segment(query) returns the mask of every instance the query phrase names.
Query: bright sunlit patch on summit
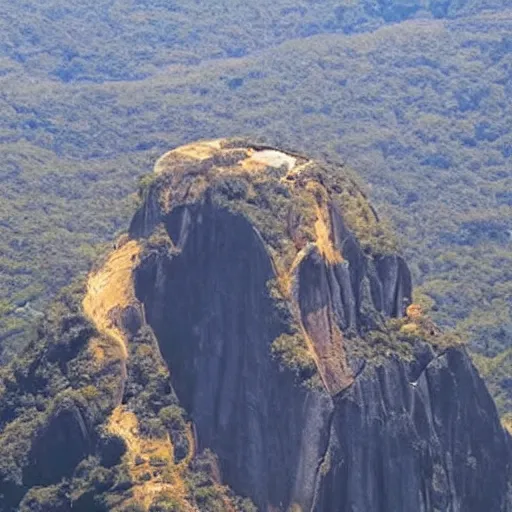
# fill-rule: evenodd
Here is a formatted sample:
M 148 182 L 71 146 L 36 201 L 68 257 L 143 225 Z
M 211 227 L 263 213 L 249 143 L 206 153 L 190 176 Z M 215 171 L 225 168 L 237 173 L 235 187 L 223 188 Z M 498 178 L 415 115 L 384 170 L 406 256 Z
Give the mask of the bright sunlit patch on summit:
M 275 150 L 263 150 L 259 151 L 254 151 L 250 157 L 250 159 L 256 163 L 261 163 L 272 167 L 279 168 L 284 165 L 288 171 L 294 168 L 296 164 L 297 159 L 294 157 L 285 153 Z

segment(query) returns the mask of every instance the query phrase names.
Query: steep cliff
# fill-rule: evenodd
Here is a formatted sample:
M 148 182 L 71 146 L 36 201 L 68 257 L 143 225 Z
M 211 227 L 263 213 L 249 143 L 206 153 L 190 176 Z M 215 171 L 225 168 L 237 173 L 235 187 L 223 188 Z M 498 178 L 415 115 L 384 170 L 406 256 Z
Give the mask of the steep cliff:
M 0 467 L 0 509 L 45 510 L 50 501 L 54 510 L 222 510 L 378 512 L 417 511 L 509 511 L 510 438 L 501 427 L 494 404 L 462 346 L 452 337 L 442 334 L 411 302 L 411 277 L 390 232 L 379 218 L 346 168 L 315 162 L 304 156 L 236 140 L 218 140 L 181 147 L 164 155 L 141 185 L 141 204 L 126 235 L 116 242 L 115 250 L 90 275 L 83 291 L 40 330 L 38 339 L 2 379 L 0 453 L 5 461 Z

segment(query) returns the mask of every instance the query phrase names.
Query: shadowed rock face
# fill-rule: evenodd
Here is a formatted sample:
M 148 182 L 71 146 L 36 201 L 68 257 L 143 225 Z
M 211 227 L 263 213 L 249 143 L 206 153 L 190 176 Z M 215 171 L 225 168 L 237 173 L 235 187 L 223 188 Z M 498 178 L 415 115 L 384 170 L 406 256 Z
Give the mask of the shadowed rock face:
M 63 478 L 70 474 L 78 463 L 92 451 L 92 428 L 88 419 L 76 404 L 70 398 L 61 402 L 52 415 L 48 424 L 42 428 L 30 454 L 30 463 L 26 470 L 23 478 L 25 482 L 32 482 L 41 485 L 47 485 L 59 482 Z
M 331 432 L 331 467 L 321 484 L 316 510 L 351 511 L 355 510 L 390 511 L 394 510 L 443 511 L 457 511 L 508 510 L 506 502 L 509 442 L 498 421 L 493 403 L 483 383 L 465 354 L 459 350 L 449 349 L 445 354 L 433 358 L 415 381 L 411 382 L 411 369 L 395 361 L 379 368 L 373 373 L 363 374 L 347 392 L 337 400 Z
M 166 227 L 182 251 L 174 256 L 151 256 L 141 267 L 136 277 L 136 293 L 145 306 L 147 320 L 156 334 L 163 356 L 172 370 L 172 383 L 182 404 L 192 416 L 197 432 L 199 449 L 209 447 L 218 454 L 224 480 L 241 494 L 251 496 L 261 509 L 271 504 L 299 503 L 306 510 L 311 507 L 316 481 L 317 467 L 327 448 L 329 419 L 332 411 L 332 401 L 327 393 L 297 387 L 292 372 L 282 371 L 271 356 L 270 344 L 286 327 L 275 312 L 267 291 L 267 281 L 273 277 L 272 264 L 260 237 L 246 219 L 210 205 L 196 208 L 182 208 L 172 212 L 166 220 Z
M 507 483 L 509 476 L 510 447 L 489 394 L 463 349 L 434 350 L 425 344 L 417 343 L 414 357 L 409 362 L 394 356 L 375 364 L 356 356 L 357 343 L 364 343 L 366 332 L 382 324 L 384 317 L 401 317 L 411 297 L 411 278 L 406 264 L 398 254 L 367 254 L 347 227 L 335 202 L 329 206 L 332 245 L 344 255 L 342 262 L 327 262 L 316 244 L 305 245 L 298 254 L 291 272 L 290 314 L 295 315 L 313 351 L 321 385 L 311 388 L 300 384 L 292 371 L 276 361 L 271 352 L 272 342 L 289 327 L 268 291 L 268 282 L 276 278 L 276 265 L 264 235 L 247 216 L 232 211 L 207 198 L 162 211 L 149 191 L 149 203 L 143 205 L 131 228 L 134 235 L 150 234 L 141 212 L 152 212 L 147 218 L 163 223 L 176 251 L 149 251 L 136 272 L 135 288 L 170 370 L 175 391 L 194 422 L 199 448 L 211 448 L 219 456 L 222 478 L 236 493 L 251 497 L 260 510 L 286 510 L 297 505 L 302 510 L 353 512 L 460 511 L 507 510 Z

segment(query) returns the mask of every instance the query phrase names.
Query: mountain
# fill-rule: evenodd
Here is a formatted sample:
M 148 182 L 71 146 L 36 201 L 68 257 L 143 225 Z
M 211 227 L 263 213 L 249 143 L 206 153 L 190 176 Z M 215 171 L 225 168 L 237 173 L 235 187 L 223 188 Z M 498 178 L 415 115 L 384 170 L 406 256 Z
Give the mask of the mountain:
M 302 154 L 238 139 L 222 139 L 185 145 L 164 154 L 140 184 L 140 203 L 128 229 L 82 282 L 64 292 L 47 313 L 36 338 L 0 375 L 0 509 L 27 511 L 67 510 L 182 511 L 355 511 L 508 511 L 512 505 L 509 497 L 511 438 L 501 425 L 493 400 L 457 336 L 442 332 L 412 299 L 411 273 L 388 226 L 380 218 L 346 166 L 314 160 Z
M 22 349 L 40 313 L 60 288 L 89 266 L 130 219 L 136 181 L 165 149 L 199 139 L 244 134 L 254 140 L 284 147 L 300 147 L 313 157 L 344 161 L 361 172 L 373 203 L 393 221 L 415 284 L 415 302 L 421 302 L 440 326 L 455 329 L 468 341 L 473 359 L 486 379 L 502 415 L 512 412 L 512 331 L 511 170 L 512 141 L 510 68 L 512 17 L 509 2 L 396 2 L 302 2 L 282 0 L 249 4 L 232 0 L 222 2 L 100 1 L 72 5 L 61 0 L 42 2 L 27 0 L 2 6 L 0 121 L 0 359 L 4 364 Z M 447 14 L 438 17 L 433 8 L 442 4 Z M 393 22 L 384 20 L 384 12 L 395 11 Z

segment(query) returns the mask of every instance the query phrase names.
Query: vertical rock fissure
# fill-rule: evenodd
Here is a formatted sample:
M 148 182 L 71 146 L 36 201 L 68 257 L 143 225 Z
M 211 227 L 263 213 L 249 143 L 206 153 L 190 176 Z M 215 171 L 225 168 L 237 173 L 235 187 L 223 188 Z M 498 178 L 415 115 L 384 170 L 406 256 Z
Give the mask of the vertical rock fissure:
M 336 408 L 335 399 L 332 397 L 333 409 L 329 415 L 327 426 L 328 437 L 325 450 L 317 466 L 315 473 L 315 479 L 314 492 L 310 512 L 317 510 L 321 483 L 326 474 L 331 468 L 329 467 L 330 461 L 329 459 L 331 454 L 331 445 L 333 438 L 333 422 Z

